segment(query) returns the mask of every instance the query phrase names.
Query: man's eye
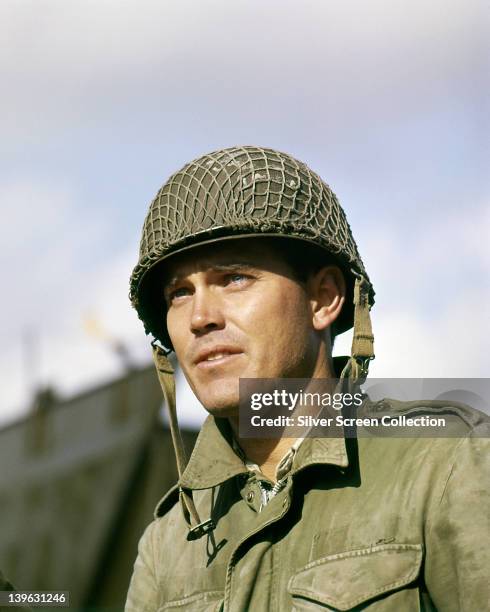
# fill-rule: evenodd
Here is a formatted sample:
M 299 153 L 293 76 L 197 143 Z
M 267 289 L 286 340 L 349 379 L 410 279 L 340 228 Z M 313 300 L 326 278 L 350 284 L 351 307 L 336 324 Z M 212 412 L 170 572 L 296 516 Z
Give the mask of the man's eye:
M 226 276 L 226 281 L 228 282 L 235 283 L 239 283 L 249 279 L 249 276 L 239 273 L 234 273 Z
M 182 287 L 183 288 L 178 288 L 173 290 L 168 293 L 168 299 L 169 303 L 170 303 L 176 299 L 188 295 L 189 291 L 189 289 Z

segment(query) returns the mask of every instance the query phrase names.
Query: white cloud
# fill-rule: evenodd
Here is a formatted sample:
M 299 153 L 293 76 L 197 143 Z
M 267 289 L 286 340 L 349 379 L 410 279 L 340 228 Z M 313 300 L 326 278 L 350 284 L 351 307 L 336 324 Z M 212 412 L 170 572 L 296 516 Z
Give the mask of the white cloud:
M 106 228 L 104 218 L 100 214 L 95 218 L 85 214 L 78 204 L 74 189 L 66 185 L 56 185 L 27 178 L 5 185 L 0 191 L 4 221 L 0 229 L 0 238 L 3 247 L 0 258 L 4 282 L 8 290 L 2 305 L 3 318 L 0 324 L 1 335 L 3 342 L 13 334 L 19 334 L 22 328 L 49 323 L 57 323 L 67 304 L 74 299 L 73 290 L 78 281 L 78 277 L 95 246 L 99 244 Z
M 117 258 L 112 258 L 103 266 L 80 273 L 76 279 L 64 280 L 60 278 L 57 288 L 69 294 L 55 320 L 49 316 L 50 310 L 57 302 L 56 293 L 52 294 L 50 302 L 45 302 L 39 315 L 40 322 L 37 328 L 32 327 L 33 339 L 37 339 L 38 345 L 33 363 L 39 362 L 31 376 L 27 376 L 23 364 L 22 336 L 18 335 L 7 346 L 3 345 L 0 355 L 0 366 L 2 374 L 2 413 L 0 419 L 5 420 L 25 409 L 29 402 L 32 382 L 43 385 L 52 384 L 54 388 L 66 396 L 119 375 L 124 371 L 124 365 L 112 348 L 113 341 L 120 341 L 127 347 L 132 361 L 136 364 L 146 363 L 151 357 L 147 342 L 135 312 L 131 309 L 127 295 L 129 274 L 133 260 L 132 252 Z M 87 331 L 85 323 L 87 317 L 95 318 L 106 337 L 102 338 L 90 335 Z
M 178 111 L 199 101 L 201 112 L 220 107 L 222 114 L 242 113 L 245 105 L 253 117 L 275 114 L 280 122 L 294 111 L 314 109 L 319 123 L 334 128 L 327 116 L 342 108 L 346 126 L 364 122 L 367 115 L 373 121 L 386 122 L 390 116 L 402 117 L 429 106 L 438 107 L 433 95 L 451 98 L 453 105 L 459 97 L 473 94 L 474 72 L 483 69 L 485 30 L 481 1 L 447 0 L 405 2 L 389 0 L 329 2 L 319 0 L 299 3 L 291 0 L 201 1 L 188 0 L 125 2 L 120 0 L 92 1 L 51 0 L 47 2 L 6 0 L 0 5 L 0 16 L 6 35 L 0 66 L 5 85 L 1 103 L 4 133 L 13 148 L 35 143 L 64 126 L 88 126 L 95 120 L 103 122 L 116 113 L 128 118 L 137 108 L 159 112 Z
M 386 313 L 376 328 L 376 358 L 370 370 L 372 376 L 378 378 L 411 378 L 484 378 L 488 375 L 485 360 L 486 345 L 485 339 L 488 335 L 489 324 L 482 307 L 482 300 L 489 297 L 479 288 L 471 293 L 465 292 L 464 301 L 442 304 L 439 317 L 424 320 L 413 316 L 411 312 Z
M 77 0 L 67 3 L 63 0 L 49 0 L 41 5 L 35 0 L 4 0 L 0 9 L 3 23 L 10 27 L 4 29 L 7 54 L 2 54 L 1 67 L 11 67 L 12 56 L 21 62 L 18 68 L 30 70 L 33 64 L 47 71 L 71 68 L 77 77 L 90 77 L 87 65 L 102 73 L 109 69 L 150 65 L 165 56 L 173 60 L 186 57 L 200 63 L 194 51 L 204 46 L 214 55 L 219 51 L 223 62 L 238 57 L 243 60 L 260 57 L 262 48 L 302 50 L 299 60 L 312 50 L 330 49 L 345 65 L 362 49 L 377 57 L 388 48 L 394 49 L 392 56 L 383 58 L 388 65 L 395 59 L 398 50 L 412 50 L 414 61 L 420 61 L 423 47 L 430 46 L 433 60 L 440 58 L 449 63 L 449 56 L 462 60 L 453 45 L 440 45 L 459 36 L 458 44 L 476 45 L 486 26 L 478 21 L 485 8 L 485 3 L 477 1 L 435 0 L 428 5 L 421 0 L 416 0 L 409 6 L 402 0 L 373 0 L 369 4 L 360 0 L 326 3 L 319 0 L 310 0 L 299 5 L 293 0 L 273 0 L 265 4 L 259 0 L 240 0 L 230 3 L 225 0 L 204 0 L 198 4 L 190 0 L 143 0 L 137 4 L 131 1 L 113 0 Z M 282 64 L 281 70 L 287 71 L 287 65 Z M 278 60 L 271 54 L 270 61 Z
M 404 228 L 391 226 L 387 220 L 378 224 L 363 241 L 366 248 L 363 254 L 377 293 L 372 315 L 376 358 L 369 370 L 373 377 L 486 377 L 486 349 L 485 342 L 490 326 L 487 305 L 490 300 L 490 289 L 487 281 L 490 262 L 487 240 L 490 230 L 490 218 L 487 206 L 472 210 L 464 209 L 449 212 L 445 218 L 435 219 L 430 216 Z M 341 350 L 350 352 L 350 335 L 343 335 L 335 348 L 338 355 Z
M 4 222 L 0 229 L 0 238 L 3 248 L 0 257 L 4 288 L 0 326 L 0 359 L 2 410 L 0 419 L 6 419 L 28 405 L 34 384 L 53 384 L 63 392 L 72 392 L 120 372 L 120 365 L 106 344 L 88 336 L 83 324 L 85 317 L 90 314 L 98 318 L 109 335 L 128 344 L 138 361 L 142 356 L 138 352 L 143 336 L 135 314 L 131 310 L 127 296 L 129 271 L 136 258 L 136 241 L 121 254 L 105 253 L 102 248 L 110 227 L 103 215 L 86 215 L 78 205 L 73 188 L 52 184 L 26 179 L 5 185 L 0 191 Z

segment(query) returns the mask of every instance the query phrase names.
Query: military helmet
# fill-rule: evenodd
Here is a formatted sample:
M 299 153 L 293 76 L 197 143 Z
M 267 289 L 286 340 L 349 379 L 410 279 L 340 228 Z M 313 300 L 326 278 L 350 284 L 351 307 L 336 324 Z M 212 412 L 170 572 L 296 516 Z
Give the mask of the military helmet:
M 189 163 L 170 177 L 158 192 L 151 204 L 144 223 L 138 262 L 132 273 L 130 284 L 130 298 L 147 331 L 167 347 L 171 345 L 166 326 L 165 306 L 161 281 L 163 269 L 167 258 L 192 247 L 234 237 L 260 236 L 289 238 L 320 247 L 330 254 L 342 270 L 346 279 L 347 299 L 336 326 L 337 334 L 352 328 L 354 315 L 353 294 L 356 277 L 363 279 L 369 308 L 374 302 L 374 291 L 361 259 L 344 212 L 331 188 L 303 163 L 287 154 L 270 149 L 251 146 L 241 146 L 216 151 L 205 155 Z

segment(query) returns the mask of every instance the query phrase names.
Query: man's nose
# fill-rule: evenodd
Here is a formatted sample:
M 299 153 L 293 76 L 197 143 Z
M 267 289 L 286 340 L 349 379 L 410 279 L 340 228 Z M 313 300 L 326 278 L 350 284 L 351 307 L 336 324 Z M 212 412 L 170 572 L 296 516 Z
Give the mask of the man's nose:
M 201 335 L 210 331 L 224 328 L 225 324 L 225 320 L 220 300 L 210 288 L 199 288 L 194 292 L 190 325 L 192 332 L 197 335 Z

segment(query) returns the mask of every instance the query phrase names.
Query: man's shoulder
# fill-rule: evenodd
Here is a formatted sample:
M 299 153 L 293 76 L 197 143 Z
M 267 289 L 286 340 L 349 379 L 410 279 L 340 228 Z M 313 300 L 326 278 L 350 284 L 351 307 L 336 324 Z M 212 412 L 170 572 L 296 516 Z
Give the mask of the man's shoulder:
M 182 532 L 184 540 L 187 534 L 186 525 L 182 515 L 182 511 L 179 501 L 179 485 L 176 484 L 163 496 L 156 506 L 153 515 L 153 520 L 147 525 L 140 542 L 140 550 L 164 550 L 173 543 L 174 539 Z
M 179 484 L 175 484 L 161 499 L 156 506 L 154 513 L 154 520 L 177 520 L 180 522 L 183 510 L 180 506 L 180 488 Z M 209 489 L 203 489 L 201 490 L 193 490 L 192 495 L 195 505 L 199 509 L 209 496 Z
M 456 438 L 469 437 L 488 437 L 490 433 L 490 418 L 487 414 L 464 403 L 442 399 L 438 400 L 426 400 L 422 399 L 406 401 L 392 398 L 384 398 L 377 401 L 367 401 L 362 408 L 362 416 L 373 417 L 383 424 L 389 433 L 400 433 L 408 428 L 415 428 L 413 432 L 426 437 Z M 396 431 L 389 429 L 395 427 Z
M 405 401 L 389 398 L 385 398 L 375 402 L 370 401 L 368 406 L 364 407 L 361 416 L 369 418 L 369 422 L 378 424 L 358 430 L 359 460 L 365 471 L 371 467 L 373 475 L 378 475 L 386 470 L 386 478 L 390 478 L 390 470 L 395 465 L 398 480 L 403 480 L 403 474 L 410 483 L 415 473 L 421 481 L 423 474 L 434 483 L 436 478 L 444 481 L 448 478 L 456 464 L 467 470 L 468 475 L 488 468 L 488 453 L 490 438 L 490 420 L 488 415 L 465 404 L 446 400 L 427 400 Z
M 178 504 L 179 500 L 179 485 L 175 484 L 159 501 L 155 509 L 154 514 L 154 518 L 157 519 L 164 517 L 167 514 Z

